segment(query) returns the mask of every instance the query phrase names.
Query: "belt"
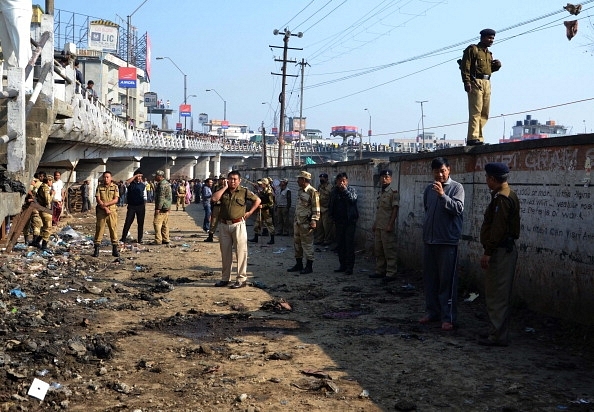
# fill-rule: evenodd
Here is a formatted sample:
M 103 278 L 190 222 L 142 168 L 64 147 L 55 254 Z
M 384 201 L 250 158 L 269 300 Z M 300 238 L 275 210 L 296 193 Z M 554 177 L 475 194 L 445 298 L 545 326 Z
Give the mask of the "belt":
M 475 78 L 478 79 L 489 80 L 491 76 L 492 75 L 476 75 Z
M 221 220 L 222 223 L 229 225 L 241 222 L 244 220 L 243 217 L 240 218 L 228 220 Z

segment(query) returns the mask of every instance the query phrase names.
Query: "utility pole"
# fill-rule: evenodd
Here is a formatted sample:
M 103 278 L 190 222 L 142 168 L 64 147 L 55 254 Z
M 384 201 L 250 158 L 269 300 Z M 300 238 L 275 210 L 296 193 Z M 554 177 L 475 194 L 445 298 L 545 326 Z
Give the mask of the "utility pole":
M 416 101 L 416 103 L 420 103 L 421 108 L 421 112 L 422 116 L 421 115 L 422 134 L 422 151 L 424 152 L 426 148 L 425 143 L 425 138 L 424 119 L 424 115 L 423 104 L 429 101 Z
M 267 155 L 266 136 L 266 132 L 263 120 L 261 125 L 262 145 L 262 149 L 263 153 L 262 154 L 262 158 L 261 167 L 266 168 L 267 166 Z
M 281 74 L 270 72 L 274 75 L 282 75 L 282 88 L 280 96 L 279 94 L 280 112 L 280 120 L 278 141 L 279 145 L 278 152 L 277 167 L 282 167 L 282 154 L 284 143 L 284 128 L 285 124 L 284 120 L 285 112 L 285 101 L 286 81 L 286 77 L 298 77 L 295 75 L 287 75 L 286 70 L 287 62 L 296 63 L 296 60 L 287 60 L 288 49 L 295 50 L 304 50 L 301 48 L 289 48 L 288 43 L 291 36 L 296 36 L 300 38 L 303 36 L 302 32 L 293 35 L 286 27 L 283 33 L 283 39 L 284 43 L 283 50 L 283 60 L 275 59 L 275 61 L 283 63 Z M 272 34 L 276 35 L 281 34 L 280 30 L 275 29 Z M 270 45 L 271 48 L 282 48 L 279 46 L 274 46 Z
M 302 134 L 301 135 L 303 124 L 303 101 L 304 79 L 304 71 L 305 65 L 309 65 L 302 57 L 302 61 L 297 64 L 301 66 L 301 74 L 300 97 L 300 131 L 299 129 L 300 134 L 299 145 L 297 153 L 297 160 L 296 164 L 299 165 L 301 164 L 301 154 L 303 142 L 301 138 Z

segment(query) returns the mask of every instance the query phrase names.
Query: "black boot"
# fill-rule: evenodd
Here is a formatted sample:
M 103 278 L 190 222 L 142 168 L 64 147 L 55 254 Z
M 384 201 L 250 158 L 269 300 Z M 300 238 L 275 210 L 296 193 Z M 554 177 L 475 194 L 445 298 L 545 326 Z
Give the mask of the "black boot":
M 100 246 L 98 245 L 94 245 L 94 252 L 92 256 L 95 257 L 99 257 L 99 252 Z
M 259 243 L 258 242 L 259 235 L 257 234 L 255 234 L 253 239 L 249 239 L 249 242 L 255 243 Z
M 307 259 L 306 266 L 306 267 L 301 270 L 300 273 L 301 274 L 309 274 L 313 272 L 312 266 L 313 262 L 314 261 L 308 260 Z
M 213 242 L 213 234 L 211 233 L 209 233 L 208 236 L 203 242 Z
M 40 247 L 41 250 L 46 250 L 48 249 L 47 245 L 47 241 L 45 240 L 43 240 Z
M 35 247 L 39 248 L 41 247 L 41 243 L 42 237 L 40 236 L 35 236 L 33 240 L 29 245 Z
M 270 238 L 269 242 L 267 242 L 267 244 L 272 245 L 276 242 L 274 241 L 275 235 L 271 235 Z
M 121 256 L 120 255 L 118 248 L 118 245 L 112 245 L 112 256 L 117 257 Z
M 292 268 L 287 269 L 287 272 L 298 272 L 302 270 L 303 268 L 303 264 L 302 259 L 296 259 L 296 263 L 295 266 L 291 267 Z

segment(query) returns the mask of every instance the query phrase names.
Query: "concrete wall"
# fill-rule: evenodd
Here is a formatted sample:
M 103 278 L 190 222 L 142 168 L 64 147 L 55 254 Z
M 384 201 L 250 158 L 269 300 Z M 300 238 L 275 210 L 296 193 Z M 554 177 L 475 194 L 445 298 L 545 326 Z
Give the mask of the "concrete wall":
M 461 276 L 482 286 L 483 276 L 479 263 L 483 250 L 479 242 L 479 234 L 484 211 L 491 198 L 485 182 L 484 165 L 489 162 L 498 161 L 507 163 L 511 170 L 510 184 L 521 200 L 521 234 L 518 243 L 520 252 L 514 288 L 514 294 L 532 309 L 558 317 L 594 324 L 594 188 L 590 165 L 594 157 L 594 134 L 577 136 L 468 148 L 453 148 L 434 153 L 407 155 L 391 159 L 389 165 L 377 160 L 367 159 L 330 165 L 312 165 L 303 168 L 314 175 L 313 185 L 317 187 L 319 174 L 326 171 L 331 177 L 344 170 L 358 193 L 361 217 L 357 234 L 357 247 L 371 249 L 371 226 L 375 208 L 379 170 L 387 165 L 394 171 L 393 184 L 400 190 L 401 199 L 398 220 L 399 258 L 406 267 L 422 268 L 422 244 L 421 233 L 423 214 L 422 193 L 431 180 L 430 162 L 437 155 L 448 157 L 452 170 L 452 178 L 462 183 L 465 189 L 465 205 L 463 233 L 459 254 L 459 270 Z M 296 182 L 298 167 L 266 170 L 254 169 L 241 172 L 252 181 L 264 176 L 276 178 L 288 177 L 290 181 L 289 187 L 295 194 L 298 189 Z

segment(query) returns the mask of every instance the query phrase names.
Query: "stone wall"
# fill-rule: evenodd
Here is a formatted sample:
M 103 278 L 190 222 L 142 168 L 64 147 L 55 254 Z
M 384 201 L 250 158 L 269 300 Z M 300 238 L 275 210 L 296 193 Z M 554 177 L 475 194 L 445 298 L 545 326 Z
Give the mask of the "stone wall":
M 358 247 L 372 251 L 371 225 L 374 214 L 379 170 L 387 166 L 394 170 L 393 185 L 397 187 L 401 196 L 398 225 L 399 260 L 407 267 L 421 268 L 423 245 L 421 235 L 423 216 L 422 193 L 431 180 L 430 162 L 437 155 L 446 157 L 451 165 L 453 179 L 463 183 L 465 190 L 465 205 L 463 235 L 459 251 L 459 275 L 481 286 L 483 273 L 478 263 L 483 251 L 479 241 L 479 233 L 484 211 L 491 198 L 485 182 L 484 165 L 489 162 L 498 161 L 507 163 L 511 169 L 510 184 L 521 200 L 521 235 L 518 241 L 519 257 L 514 288 L 515 296 L 537 311 L 594 325 L 594 187 L 591 174 L 591 162 L 594 158 L 594 135 L 580 135 L 570 137 L 556 138 L 469 148 L 453 148 L 434 153 L 406 155 L 391 159 L 388 165 L 372 159 L 321 165 L 309 165 L 304 168 L 314 176 L 312 184 L 317 187 L 319 174 L 326 171 L 331 177 L 344 170 L 359 194 L 359 206 L 361 214 L 357 236 Z M 243 171 L 253 181 L 260 177 L 289 178 L 291 190 L 296 193 L 298 168 Z

